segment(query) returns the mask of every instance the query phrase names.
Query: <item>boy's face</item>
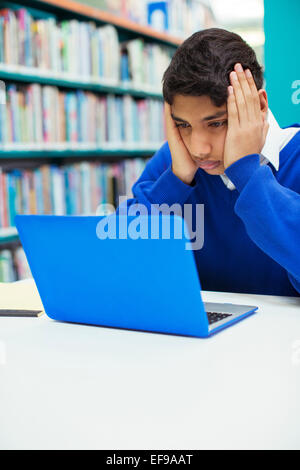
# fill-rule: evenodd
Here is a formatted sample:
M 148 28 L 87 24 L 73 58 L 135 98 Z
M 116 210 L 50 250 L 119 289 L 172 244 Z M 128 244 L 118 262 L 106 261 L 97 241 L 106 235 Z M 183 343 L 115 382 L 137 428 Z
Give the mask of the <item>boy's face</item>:
M 191 96 L 175 95 L 171 109 L 172 117 L 176 126 L 178 127 L 182 139 L 190 154 L 192 159 L 196 162 L 197 166 L 212 175 L 219 175 L 224 173 L 225 169 L 223 163 L 223 158 L 226 134 L 227 132 L 227 103 L 220 107 L 216 107 L 208 96 Z

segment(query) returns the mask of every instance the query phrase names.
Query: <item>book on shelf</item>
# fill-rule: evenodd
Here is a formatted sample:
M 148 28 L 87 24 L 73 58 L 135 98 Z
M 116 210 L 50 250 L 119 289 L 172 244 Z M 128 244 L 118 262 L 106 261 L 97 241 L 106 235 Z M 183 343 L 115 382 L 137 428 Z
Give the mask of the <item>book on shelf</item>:
M 166 137 L 166 133 L 163 112 L 163 101 L 149 98 L 136 100 L 130 95 L 117 96 L 112 94 L 100 95 L 84 90 L 69 91 L 65 92 L 53 86 L 43 86 L 39 84 L 21 85 L 9 83 L 6 87 L 6 106 L 0 106 L 0 150 L 17 150 L 19 145 L 21 150 L 34 149 L 39 145 L 41 149 L 56 149 L 59 144 L 61 149 L 78 148 L 76 144 L 86 144 L 95 150 L 103 148 L 108 144 L 113 148 L 133 148 L 150 147 L 155 148 L 162 144 Z
M 148 1 L 147 10 L 148 24 L 150 25 L 155 29 L 163 31 L 168 31 L 169 27 L 168 2 L 166 1 L 153 1 L 149 2 Z

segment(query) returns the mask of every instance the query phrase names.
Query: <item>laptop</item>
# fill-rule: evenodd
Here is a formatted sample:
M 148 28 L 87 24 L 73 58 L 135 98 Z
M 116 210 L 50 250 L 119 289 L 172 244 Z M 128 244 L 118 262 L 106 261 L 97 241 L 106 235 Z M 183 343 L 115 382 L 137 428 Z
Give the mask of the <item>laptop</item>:
M 179 216 L 160 216 L 126 217 L 113 214 L 106 216 L 63 216 L 41 215 L 16 215 L 15 222 L 26 256 L 46 313 L 50 318 L 59 321 L 188 336 L 199 337 L 208 337 L 230 326 L 254 313 L 258 307 L 225 303 L 207 303 L 202 301 L 200 282 L 192 249 L 187 249 L 187 243 L 191 239 L 185 221 Z

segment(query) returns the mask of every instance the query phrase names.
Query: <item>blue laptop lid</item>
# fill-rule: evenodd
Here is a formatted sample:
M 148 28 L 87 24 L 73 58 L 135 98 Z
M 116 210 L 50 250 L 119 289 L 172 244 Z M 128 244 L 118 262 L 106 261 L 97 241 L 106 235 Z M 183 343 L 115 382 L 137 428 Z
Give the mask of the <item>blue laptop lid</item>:
M 144 216 L 139 220 L 144 220 L 143 228 L 137 231 L 137 218 L 112 215 L 108 216 L 78 216 L 20 215 L 15 217 L 16 226 L 47 315 L 56 320 L 125 328 L 196 336 L 203 337 L 208 336 L 208 323 L 201 298 L 199 281 L 193 253 L 187 246 L 186 226 L 182 218 L 175 216 Z M 163 222 L 169 224 L 170 230 L 169 234 L 163 230 Z

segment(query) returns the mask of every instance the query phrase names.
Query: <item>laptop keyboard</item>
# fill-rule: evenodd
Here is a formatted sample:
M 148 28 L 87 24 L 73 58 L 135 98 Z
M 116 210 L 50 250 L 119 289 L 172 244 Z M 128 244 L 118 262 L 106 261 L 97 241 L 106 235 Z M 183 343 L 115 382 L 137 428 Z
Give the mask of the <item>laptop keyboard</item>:
M 221 320 L 233 315 L 229 314 L 214 312 L 207 312 L 207 314 L 209 325 L 210 325 Z

